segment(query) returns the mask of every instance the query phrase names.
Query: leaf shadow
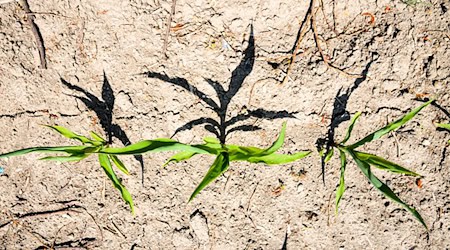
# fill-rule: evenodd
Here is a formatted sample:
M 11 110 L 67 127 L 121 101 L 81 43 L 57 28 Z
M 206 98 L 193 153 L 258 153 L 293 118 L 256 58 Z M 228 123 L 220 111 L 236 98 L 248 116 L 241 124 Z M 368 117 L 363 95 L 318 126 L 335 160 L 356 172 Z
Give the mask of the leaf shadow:
M 261 129 L 260 127 L 248 124 L 240 125 L 235 123 L 246 121 L 251 118 L 257 118 L 271 120 L 285 118 L 295 118 L 296 112 L 266 110 L 261 108 L 254 110 L 249 110 L 244 114 L 240 114 L 230 118 L 227 117 L 230 102 L 240 90 L 244 83 L 245 79 L 249 76 L 253 69 L 255 61 L 255 43 L 253 30 L 253 26 L 251 23 L 248 44 L 242 55 L 244 55 L 239 64 L 232 72 L 230 82 L 227 90 L 218 82 L 212 79 L 204 78 L 207 84 L 213 88 L 217 97 L 219 102 L 217 102 L 183 78 L 179 77 L 169 77 L 168 75 L 151 71 L 142 73 L 149 78 L 155 79 L 155 78 L 176 86 L 181 87 L 197 97 L 218 115 L 218 120 L 208 117 L 202 117 L 192 120 L 177 128 L 172 137 L 180 132 L 192 129 L 193 127 L 203 125 L 206 130 L 214 134 L 222 144 L 225 144 L 228 135 L 238 131 L 252 131 Z
M 115 100 L 114 92 L 104 70 L 103 75 L 103 83 L 102 88 L 101 99 L 93 94 L 78 86 L 72 84 L 60 77 L 61 83 L 68 88 L 77 92 L 84 96 L 76 95 L 69 95 L 81 101 L 86 107 L 94 112 L 99 120 L 100 124 L 106 135 L 107 140 L 110 145 L 114 139 L 112 138 L 117 138 L 124 146 L 132 144 L 125 131 L 117 124 L 113 123 L 113 111 Z M 141 182 L 144 183 L 144 166 L 143 157 L 140 155 L 134 155 L 134 158 L 139 162 L 141 169 L 142 173 L 142 177 Z

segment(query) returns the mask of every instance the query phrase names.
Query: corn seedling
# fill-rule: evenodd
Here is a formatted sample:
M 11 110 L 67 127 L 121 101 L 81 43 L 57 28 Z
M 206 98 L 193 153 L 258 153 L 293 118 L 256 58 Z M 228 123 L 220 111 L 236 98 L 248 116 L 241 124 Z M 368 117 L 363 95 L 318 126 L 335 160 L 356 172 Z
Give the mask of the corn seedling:
M 192 194 L 189 200 L 190 201 L 204 188 L 213 181 L 228 170 L 231 161 L 246 161 L 252 163 L 264 163 L 268 165 L 275 165 L 289 163 L 300 159 L 310 154 L 310 151 L 301 151 L 294 154 L 281 154 L 275 153 L 280 149 L 284 142 L 286 127 L 286 123 L 283 123 L 282 129 L 277 139 L 269 148 L 263 149 L 262 148 L 223 144 L 217 139 L 213 137 L 208 137 L 204 138 L 205 144 L 192 146 L 206 150 L 210 154 L 216 155 L 216 159 L 209 169 L 203 179 Z M 199 153 L 195 152 L 183 151 L 176 154 L 167 161 L 165 165 L 171 162 L 178 162 L 189 159 Z
M 90 133 L 92 139 L 85 136 L 79 135 L 62 126 L 45 126 L 54 130 L 65 137 L 76 140 L 83 144 L 79 146 L 43 147 L 36 147 L 23 149 L 0 155 L 0 158 L 22 155 L 34 152 L 49 153 L 65 153 L 68 155 L 50 156 L 39 159 L 41 160 L 49 160 L 63 162 L 78 161 L 82 160 L 91 154 L 98 152 L 105 148 L 109 148 L 106 140 L 94 132 Z M 111 162 L 121 171 L 128 176 L 129 171 L 120 159 L 116 155 L 98 154 L 98 159 L 101 166 L 110 180 L 111 180 L 115 188 L 117 188 L 120 192 L 124 201 L 129 205 L 132 212 L 134 213 L 134 208 L 131 195 L 114 172 Z
M 228 111 L 231 101 L 243 85 L 246 78 L 252 71 L 255 60 L 255 42 L 253 34 L 253 26 L 250 24 L 250 34 L 247 47 L 243 53 L 244 56 L 238 66 L 233 70 L 228 88 L 224 88 L 221 83 L 211 79 L 205 79 L 208 84 L 213 88 L 217 95 L 218 102 L 207 95 L 183 78 L 176 77 L 172 78 L 164 74 L 153 72 L 149 72 L 143 73 L 150 78 L 156 78 L 187 90 L 192 94 L 196 96 L 216 114 L 219 119 L 215 119 L 208 117 L 203 117 L 190 121 L 176 130 L 174 135 L 181 131 L 188 130 L 196 126 L 203 125 L 206 130 L 215 135 L 215 138 L 209 137 L 204 139 L 205 143 L 202 147 L 212 154 L 216 155 L 216 158 L 203 179 L 192 194 L 189 200 L 191 200 L 204 188 L 210 183 L 224 173 L 229 167 L 230 161 L 246 161 L 252 163 L 257 163 L 261 162 L 269 165 L 280 164 L 291 162 L 307 156 L 310 152 L 299 152 L 292 155 L 275 154 L 275 153 L 282 145 L 284 140 L 286 124 L 285 123 L 278 138 L 271 147 L 264 149 L 253 147 L 248 147 L 226 144 L 227 136 L 234 132 L 241 131 L 253 131 L 261 129 L 260 127 L 248 124 L 236 125 L 238 123 L 243 122 L 251 118 L 255 118 L 271 120 L 283 118 L 294 118 L 293 114 L 286 111 L 273 111 L 261 109 L 249 110 L 232 117 L 228 117 Z M 180 152 L 169 159 L 167 163 L 173 161 L 178 162 L 183 160 L 187 160 L 196 154 L 191 152 Z
M 291 155 L 277 154 L 276 151 L 283 145 L 285 134 L 286 125 L 284 122 L 282 130 L 278 138 L 271 147 L 265 149 L 221 144 L 216 138 L 204 138 L 205 144 L 192 145 L 184 144 L 168 138 L 161 138 L 153 140 L 144 140 L 128 146 L 120 148 L 114 148 L 109 146 L 105 139 L 93 132 L 90 133 L 91 138 L 77 134 L 61 126 L 47 126 L 65 137 L 79 141 L 83 144 L 79 146 L 37 147 L 27 148 L 0 155 L 0 158 L 22 155 L 34 152 L 49 153 L 64 153 L 67 155 L 49 156 L 40 159 L 63 162 L 76 161 L 82 160 L 92 154 L 97 155 L 100 165 L 103 169 L 115 188 L 119 190 L 123 199 L 129 206 L 133 214 L 134 212 L 134 207 L 131 195 L 116 174 L 113 168 L 113 165 L 123 173 L 129 176 L 129 171 L 124 164 L 118 157 L 118 155 L 139 155 L 149 152 L 174 151 L 181 151 L 170 158 L 165 165 L 173 161 L 177 162 L 188 159 L 197 154 L 212 154 L 218 156 L 202 181 L 188 200 L 192 200 L 201 190 L 227 170 L 231 161 L 247 161 L 253 163 L 265 163 L 269 165 L 280 164 L 291 162 L 307 156 L 310 152 L 300 152 Z
M 399 174 L 404 174 L 414 176 L 420 176 L 420 175 L 384 158 L 357 150 L 358 148 L 367 143 L 375 140 L 402 126 L 411 119 L 421 110 L 432 102 L 434 100 L 430 100 L 397 120 L 378 130 L 368 135 L 354 144 L 346 145 L 347 141 L 349 140 L 356 121 L 362 113 L 359 112 L 353 117 L 347 130 L 346 136 L 344 138 L 341 142 L 332 144 L 332 148 L 327 152 L 323 153 L 324 150 L 321 151 L 321 155 L 325 155 L 325 162 L 328 162 L 332 158 L 335 148 L 339 153 L 339 155 L 341 164 L 339 185 L 336 192 L 336 213 L 338 212 L 339 204 L 343 196 L 345 189 L 345 182 L 344 178 L 347 162 L 347 156 L 351 157 L 362 172 L 368 179 L 371 184 L 387 197 L 404 207 L 408 211 L 426 228 L 427 227 L 421 215 L 413 208 L 404 202 L 384 183 L 372 173 L 371 168 L 372 166 L 385 171 L 388 171 Z

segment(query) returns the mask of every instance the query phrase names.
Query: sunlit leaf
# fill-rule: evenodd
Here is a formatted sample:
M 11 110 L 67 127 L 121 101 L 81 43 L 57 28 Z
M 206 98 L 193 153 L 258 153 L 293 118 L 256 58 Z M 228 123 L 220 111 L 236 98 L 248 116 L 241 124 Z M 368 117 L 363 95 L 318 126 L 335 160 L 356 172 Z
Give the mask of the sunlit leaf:
M 27 148 L 18 150 L 3 154 L 0 154 L 0 158 L 2 158 L 21 155 L 30 153 L 35 152 L 47 153 L 58 152 L 66 153 L 72 155 L 76 155 L 93 152 L 97 149 L 97 147 L 87 146 L 63 146 L 59 147 L 39 147 Z
M 216 144 L 220 144 L 220 142 L 217 138 L 211 137 L 205 137 L 203 138 L 204 142 L 209 143 Z
M 353 117 L 347 130 L 347 132 L 345 137 L 341 143 L 341 144 L 345 144 L 349 139 L 351 136 L 352 131 L 357 120 L 360 117 L 361 113 L 362 112 L 357 112 L 359 113 L 356 113 Z
M 405 203 L 386 185 L 377 178 L 371 171 L 370 164 L 365 161 L 360 160 L 356 155 L 354 151 L 350 150 L 348 150 L 349 153 L 355 161 L 360 169 L 369 180 L 372 184 L 375 187 L 380 191 L 387 197 L 401 205 L 413 215 L 424 227 L 428 229 L 426 224 L 421 216 L 416 210 Z
M 354 154 L 362 161 L 364 161 L 380 169 L 393 172 L 395 173 L 404 174 L 415 176 L 420 176 L 420 175 L 401 166 L 395 163 L 389 161 L 378 156 L 362 152 L 354 151 Z
M 174 155 L 166 161 L 166 162 L 163 166 L 163 167 L 167 166 L 170 162 L 174 162 L 178 163 L 178 162 L 190 159 L 192 157 L 198 153 L 193 152 L 183 151 L 180 152 Z
M 40 160 L 56 161 L 60 162 L 64 162 L 79 161 L 84 159 L 90 155 L 88 154 L 74 154 L 76 155 L 62 156 L 51 156 L 40 158 Z
M 336 208 L 335 212 L 337 215 L 338 211 L 340 202 L 345 191 L 345 182 L 344 175 L 345 177 L 345 172 L 347 161 L 346 157 L 345 152 L 339 149 L 341 163 L 340 174 L 340 179 L 338 188 L 336 192 Z
M 70 139 L 74 139 L 79 141 L 83 143 L 84 144 L 92 144 L 93 142 L 88 138 L 84 136 L 80 135 L 79 135 L 64 127 L 60 126 L 43 125 L 50 128 L 56 131 L 65 137 Z
M 90 134 L 93 139 L 99 142 L 105 143 L 107 141 L 99 135 L 93 131 L 90 131 Z
M 325 163 L 329 162 L 332 158 L 334 154 L 334 152 L 333 148 L 330 148 L 330 149 L 326 155 L 324 161 Z
M 263 153 L 262 154 L 268 155 L 273 153 L 280 149 L 284 142 L 286 129 L 286 122 L 283 122 L 281 131 L 277 139 L 269 148 L 265 149 Z
M 410 120 L 419 112 L 425 107 L 435 100 L 430 100 L 417 108 L 413 110 L 399 119 L 378 130 L 373 133 L 370 134 L 359 141 L 352 145 L 347 147 L 347 148 L 352 149 L 354 149 L 363 145 L 368 142 L 370 142 L 377 139 L 390 132 L 400 127 Z
M 111 160 L 119 170 L 121 170 L 124 174 L 129 175 L 129 171 L 121 160 L 115 155 L 108 155 Z
M 436 123 L 435 125 L 440 128 L 445 129 L 450 131 L 450 124 Z
M 203 154 L 208 154 L 209 152 L 201 148 L 181 143 L 171 139 L 161 138 L 160 139 L 150 140 L 146 140 L 121 148 L 105 148 L 98 152 L 107 154 L 128 155 L 137 155 L 149 152 L 174 151 L 186 151 L 198 153 Z
M 258 147 L 245 146 L 241 146 L 230 144 L 226 144 L 228 145 L 224 145 L 225 150 L 232 156 L 239 158 L 243 157 L 245 159 L 251 156 L 261 156 L 266 154 L 262 153 L 266 150 L 265 149 L 257 148 Z
M 308 156 L 311 152 L 307 151 L 302 151 L 294 154 L 281 154 L 273 153 L 268 155 L 258 156 L 251 156 L 245 159 L 239 158 L 235 158 L 231 156 L 230 157 L 230 161 L 244 160 L 251 163 L 264 163 L 268 165 L 284 164 L 292 162 Z
M 130 207 L 132 213 L 134 214 L 134 208 L 133 201 L 131 195 L 125 187 L 117 177 L 113 169 L 112 168 L 111 163 L 107 155 L 105 154 L 99 154 L 99 161 L 106 174 L 112 182 L 115 188 L 119 190 L 121 194 L 123 199 Z
M 214 162 L 210 168 L 201 182 L 192 194 L 189 200 L 190 201 L 202 190 L 210 183 L 220 176 L 221 175 L 228 169 L 229 165 L 229 157 L 227 153 L 220 153 L 216 158 Z

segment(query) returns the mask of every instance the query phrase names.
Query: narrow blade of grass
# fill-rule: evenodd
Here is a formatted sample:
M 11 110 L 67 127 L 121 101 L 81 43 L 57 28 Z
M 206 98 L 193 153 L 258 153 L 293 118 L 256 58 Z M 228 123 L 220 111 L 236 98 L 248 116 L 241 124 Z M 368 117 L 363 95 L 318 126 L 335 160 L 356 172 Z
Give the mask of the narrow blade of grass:
M 52 129 L 56 131 L 60 134 L 67 138 L 72 139 L 78 140 L 84 144 L 91 144 L 94 142 L 85 136 L 79 135 L 66 128 L 62 126 L 58 126 L 44 125 L 45 126 Z
M 125 187 L 117 177 L 113 169 L 112 168 L 111 163 L 107 155 L 105 154 L 99 154 L 99 161 L 101 166 L 104 170 L 109 179 L 111 180 L 115 188 L 119 190 L 121 194 L 123 199 L 129 206 L 131 210 L 132 214 L 134 214 L 134 206 L 133 201 L 131 195 Z
M 357 120 L 360 117 L 361 113 L 362 112 L 357 112 L 359 113 L 356 113 L 353 117 L 347 130 L 346 136 L 345 137 L 341 143 L 342 145 L 346 143 L 349 139 L 351 136 L 352 131 Z
M 198 153 L 193 152 L 183 151 L 174 155 L 166 161 L 166 162 L 163 166 L 163 167 L 167 166 L 170 162 L 175 162 L 177 163 L 186 160 L 190 159 L 192 157 Z
M 409 175 L 416 176 L 420 176 L 420 175 L 401 166 L 395 163 L 389 161 L 385 159 L 378 156 L 362 152 L 354 151 L 355 155 L 362 161 L 365 161 L 371 165 L 383 170 L 390 171 L 396 173 Z
M 268 155 L 258 156 L 252 156 L 248 157 L 245 159 L 234 158 L 233 156 L 230 156 L 230 161 L 244 160 L 249 162 L 252 163 L 264 163 L 268 165 L 286 164 L 300 159 L 305 157 L 309 155 L 311 152 L 307 151 L 302 151 L 294 154 L 279 154 L 273 153 Z
M 368 135 L 359 141 L 352 145 L 347 147 L 349 149 L 354 149 L 363 145 L 368 142 L 370 142 L 377 139 L 390 132 L 400 127 L 410 120 L 419 112 L 425 107 L 435 100 L 431 100 L 427 102 L 416 108 L 410 112 L 399 119 L 376 131 Z
M 123 172 L 124 174 L 129 175 L 129 171 L 121 160 L 115 155 L 108 155 L 111 160 L 119 170 Z
M 340 174 L 340 180 L 338 189 L 336 191 L 336 208 L 335 212 L 337 215 L 338 211 L 340 202 L 345 191 L 345 178 L 344 180 L 346 166 L 347 162 L 346 156 L 345 152 L 339 149 L 341 163 Z
M 227 153 L 223 152 L 217 156 L 214 162 L 211 166 L 203 179 L 192 194 L 189 200 L 189 202 L 202 190 L 210 183 L 216 179 L 228 169 L 229 165 L 229 157 Z
M 368 178 L 372 185 L 378 189 L 382 193 L 387 197 L 401 205 L 413 215 L 428 231 L 428 228 L 426 224 L 421 216 L 416 210 L 405 203 L 385 184 L 378 179 L 371 171 L 369 163 L 365 161 L 360 160 L 356 155 L 354 151 L 350 150 L 348 150 L 349 153 L 355 161 L 357 165 L 361 170 L 366 177 Z

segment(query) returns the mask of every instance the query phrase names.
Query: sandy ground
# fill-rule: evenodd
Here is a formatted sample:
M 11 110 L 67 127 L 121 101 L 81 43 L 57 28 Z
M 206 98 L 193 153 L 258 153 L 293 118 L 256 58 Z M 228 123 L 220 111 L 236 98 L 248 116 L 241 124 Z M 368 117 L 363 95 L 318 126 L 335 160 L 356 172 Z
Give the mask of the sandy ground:
M 346 180 L 347 187 L 338 216 L 334 214 L 334 197 L 339 178 L 339 160 L 336 156 L 326 167 L 325 186 L 322 181 L 320 160 L 315 146 L 318 139 L 325 138 L 333 117 L 336 126 L 335 139 L 342 140 L 350 116 L 359 111 L 364 112 L 355 128 L 353 142 L 421 104 L 418 98 L 437 96 L 442 110 L 450 111 L 449 81 L 450 77 L 450 1 L 435 0 L 409 5 L 399 0 L 341 1 L 324 1 L 323 8 L 317 10 L 315 17 L 319 41 L 327 61 L 348 73 L 363 76 L 356 79 L 326 66 L 317 48 L 311 30 L 306 33 L 287 79 L 282 85 L 298 32 L 309 7 L 309 1 L 177 0 L 167 45 L 166 57 L 163 50 L 171 3 L 156 0 L 108 1 L 30 1 L 31 10 L 38 13 L 35 21 L 41 31 L 45 45 L 48 69 L 40 69 L 36 44 L 22 10 L 14 2 L 0 5 L 0 153 L 31 146 L 68 144 L 66 140 L 39 124 L 56 124 L 68 127 L 79 133 L 94 131 L 104 135 L 104 119 L 114 128 L 113 139 L 114 145 L 161 137 L 169 137 L 187 122 L 204 117 L 218 118 L 192 89 L 196 89 L 212 99 L 219 100 L 209 82 L 215 81 L 226 89 L 237 78 L 232 72 L 243 62 L 248 75 L 228 105 L 228 116 L 261 112 L 238 125 L 251 124 L 262 129 L 229 134 L 228 143 L 266 147 L 275 139 L 284 119 L 289 123 L 283 153 L 305 150 L 315 151 L 309 157 L 291 164 L 270 167 L 262 164 L 233 163 L 229 171 L 187 204 L 188 198 L 214 159 L 208 156 L 198 156 L 187 162 L 171 164 L 164 170 L 161 166 L 171 153 L 144 154 L 142 168 L 139 157 L 122 157 L 131 170 L 131 176 L 120 176 L 134 197 L 137 216 L 132 215 L 93 157 L 78 163 L 57 163 L 38 161 L 38 154 L 0 160 L 4 173 L 0 175 L 0 249 L 282 249 L 447 249 L 450 245 L 450 190 L 448 146 L 449 133 L 437 130 L 432 122 L 450 122 L 450 116 L 435 106 L 429 106 L 403 128 L 363 147 L 367 151 L 377 154 L 424 175 L 421 188 L 416 185 L 416 178 L 375 171 L 403 199 L 421 213 L 429 227 L 428 233 L 407 211 L 386 198 L 371 186 L 353 162 L 348 165 Z M 202 125 L 175 134 L 175 139 L 188 143 L 200 143 L 203 137 L 212 135 Z M 254 38 L 255 52 L 249 60 L 244 58 L 250 35 Z M 191 91 L 178 86 L 184 81 L 190 83 Z

